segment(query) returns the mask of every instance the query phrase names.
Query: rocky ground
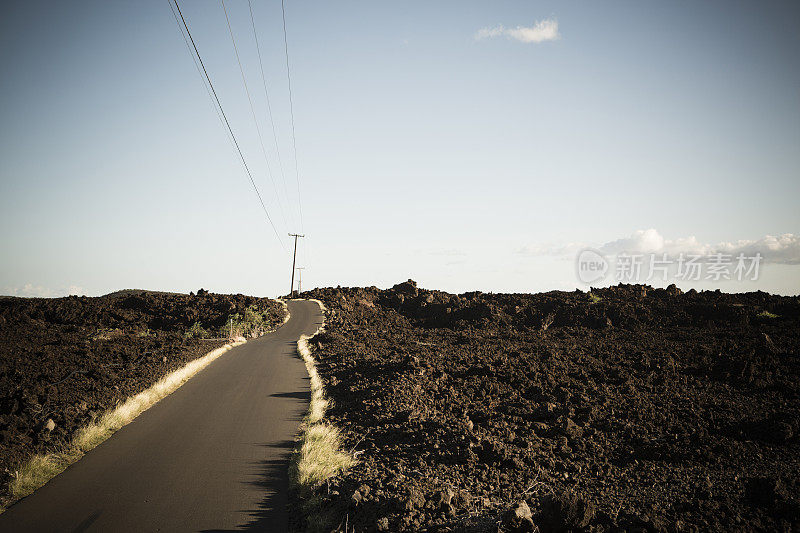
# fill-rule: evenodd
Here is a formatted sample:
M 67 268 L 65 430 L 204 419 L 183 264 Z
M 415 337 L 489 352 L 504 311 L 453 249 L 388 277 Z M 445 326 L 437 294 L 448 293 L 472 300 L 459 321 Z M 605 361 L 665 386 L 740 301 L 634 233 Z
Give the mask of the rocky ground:
M 731 294 L 620 286 L 600 290 L 535 294 L 452 294 L 418 289 L 412 281 L 387 290 L 364 288 L 318 289 L 304 295 L 322 300 L 329 309 L 326 331 L 310 342 L 332 403 L 327 419 L 343 430 L 347 445 L 358 456 L 359 465 L 317 490 L 330 519 L 327 531 L 800 531 L 800 299 L 763 293 Z
M 147 388 L 164 375 L 227 342 L 233 316 L 234 334 L 254 335 L 282 324 L 285 311 L 280 302 L 240 295 L 211 294 L 201 289 L 196 295 L 135 291 L 123 291 L 98 298 L 74 297 L 52 299 L 0 297 L 0 503 L 9 499 L 8 486 L 15 468 L 34 453 L 56 451 L 67 443 L 75 430 L 118 402 Z

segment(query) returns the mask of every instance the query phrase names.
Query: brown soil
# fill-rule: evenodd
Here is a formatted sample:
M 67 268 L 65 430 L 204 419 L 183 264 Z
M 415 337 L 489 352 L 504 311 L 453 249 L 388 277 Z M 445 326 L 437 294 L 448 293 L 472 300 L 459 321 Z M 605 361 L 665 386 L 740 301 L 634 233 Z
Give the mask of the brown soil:
M 216 295 L 203 290 L 191 295 L 128 290 L 97 298 L 75 297 L 52 299 L 0 298 L 0 503 L 9 501 L 8 487 L 15 468 L 33 454 L 59 450 L 68 442 L 75 430 L 118 402 L 147 388 L 161 377 L 228 341 L 222 338 L 211 340 L 198 338 L 196 324 L 218 335 L 225 326 L 230 315 L 243 312 L 245 308 L 254 305 L 262 312 L 267 324 L 277 325 L 283 322 L 284 308 L 275 301 L 239 295 Z M 47 429 L 50 421 L 55 424 L 53 430 Z
M 460 295 L 418 289 L 412 281 L 385 291 L 374 288 L 319 289 L 305 294 L 328 305 L 327 330 L 310 343 L 333 404 L 327 418 L 342 429 L 360 464 L 318 491 L 330 520 L 327 530 L 446 531 L 787 531 L 800 529 L 800 299 L 763 293 L 731 294 L 622 286 L 585 293 L 503 294 L 468 293 Z

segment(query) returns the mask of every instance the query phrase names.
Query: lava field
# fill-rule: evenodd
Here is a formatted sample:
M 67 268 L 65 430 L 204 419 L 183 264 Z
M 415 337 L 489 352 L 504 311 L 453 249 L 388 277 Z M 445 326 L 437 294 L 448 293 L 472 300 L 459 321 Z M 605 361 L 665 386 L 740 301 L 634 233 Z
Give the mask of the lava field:
M 146 389 L 163 376 L 190 361 L 228 342 L 228 321 L 230 317 L 257 317 L 264 327 L 281 325 L 285 312 L 284 307 L 276 301 L 239 295 L 212 294 L 200 289 L 196 295 L 127 290 L 101 297 L 71 297 L 53 299 L 0 297 L 0 503 L 9 498 L 9 485 L 15 469 L 33 454 L 62 450 L 76 430 L 119 402 Z
M 303 295 L 322 300 L 329 309 L 325 331 L 310 341 L 331 402 L 327 419 L 342 430 L 347 448 L 357 455 L 358 465 L 317 489 L 328 531 L 800 531 L 800 299 L 759 293 L 732 294 L 629 285 L 584 291 L 525 294 L 448 293 L 420 289 L 410 280 L 385 291 L 373 287 L 316 289 Z

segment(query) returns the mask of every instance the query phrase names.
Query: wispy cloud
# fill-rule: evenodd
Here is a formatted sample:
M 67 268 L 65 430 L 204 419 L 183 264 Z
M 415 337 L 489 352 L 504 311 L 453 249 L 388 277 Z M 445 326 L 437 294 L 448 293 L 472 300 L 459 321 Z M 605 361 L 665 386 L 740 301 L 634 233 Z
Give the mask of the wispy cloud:
M 583 242 L 578 242 L 556 243 L 551 242 L 547 243 L 536 243 L 523 246 L 516 250 L 517 255 L 536 256 L 546 256 L 557 257 L 572 256 L 582 250 L 592 246 Z
M 519 26 L 512 28 L 507 28 L 501 24 L 491 27 L 487 27 L 479 29 L 474 36 L 476 40 L 480 40 L 504 36 L 525 43 L 538 43 L 557 40 L 560 36 L 558 29 L 558 21 L 551 18 L 538 21 L 531 27 Z
M 58 297 L 72 295 L 85 295 L 85 289 L 74 285 L 64 288 L 56 289 L 35 285 L 29 283 L 21 287 L 6 287 L 3 293 L 10 296 L 47 298 Z
M 768 262 L 788 264 L 800 264 L 800 235 L 788 233 L 777 236 L 768 235 L 755 240 L 741 240 L 717 243 L 703 243 L 693 236 L 671 240 L 665 238 L 654 228 L 636 231 L 629 236 L 617 239 L 598 245 L 589 243 L 539 244 L 525 246 L 517 250 L 519 255 L 561 257 L 574 255 L 582 249 L 592 247 L 605 254 L 614 255 L 622 253 L 633 254 L 665 253 L 672 257 L 677 256 L 682 253 L 688 255 L 709 255 L 718 253 L 729 254 L 735 256 L 741 253 L 748 257 L 760 253 L 764 261 Z

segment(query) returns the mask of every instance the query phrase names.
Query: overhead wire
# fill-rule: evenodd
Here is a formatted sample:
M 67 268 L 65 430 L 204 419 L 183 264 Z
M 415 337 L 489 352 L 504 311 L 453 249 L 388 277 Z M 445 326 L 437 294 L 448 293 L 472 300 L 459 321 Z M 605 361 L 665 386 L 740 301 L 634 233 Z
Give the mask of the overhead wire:
M 223 128 L 225 127 L 225 125 L 219 110 L 215 102 L 206 80 L 201 70 L 197 60 L 185 33 L 171 0 L 167 0 L 177 26 L 191 58 L 201 80 L 201 82 L 210 100 L 212 106 Z M 227 129 L 225 129 L 225 135 L 229 142 L 233 145 Z
M 245 91 L 249 104 L 253 120 L 259 140 L 262 152 L 267 168 L 268 173 L 284 223 L 288 231 L 288 226 L 276 183 L 273 176 L 267 153 L 251 96 L 236 42 L 224 0 L 221 0 L 221 2 L 225 16 L 227 25 L 242 79 Z
M 229 132 L 243 165 L 268 221 L 274 232 L 282 249 L 286 252 L 286 248 L 284 245 L 259 191 L 249 167 L 246 162 L 245 158 L 220 101 L 204 63 L 184 17 L 180 8 L 177 0 L 172 0 L 174 3 L 187 34 L 206 78 L 213 94 L 215 100 Z
M 297 185 L 298 209 L 300 221 L 301 231 L 303 231 L 303 221 L 300 182 L 296 138 L 295 119 L 293 109 L 293 100 L 288 47 L 288 42 L 286 26 L 285 0 L 281 0 L 285 57 L 286 65 L 290 110 L 292 137 L 292 142 L 294 157 L 296 181 Z
M 274 120 L 269 93 L 259 41 L 255 23 L 253 9 L 251 0 L 248 0 L 250 18 L 258 56 L 262 82 L 269 119 L 273 135 L 277 159 L 287 203 L 289 202 L 289 193 L 279 145 L 277 132 Z

